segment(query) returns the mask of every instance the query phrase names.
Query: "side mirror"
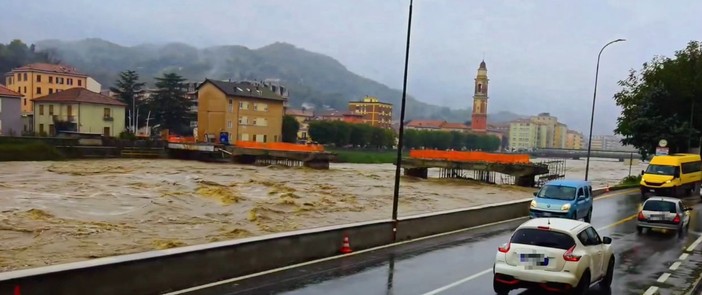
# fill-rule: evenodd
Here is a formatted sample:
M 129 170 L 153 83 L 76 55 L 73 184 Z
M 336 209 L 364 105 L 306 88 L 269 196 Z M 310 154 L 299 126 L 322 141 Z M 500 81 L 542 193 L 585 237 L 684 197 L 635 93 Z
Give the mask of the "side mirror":
M 609 237 L 603 237 L 602 240 L 603 244 L 607 244 L 608 245 L 612 243 L 612 239 Z
M 537 196 L 538 192 L 533 192 L 533 196 Z
M 641 170 L 641 174 L 642 176 L 646 173 L 645 172 L 644 170 Z

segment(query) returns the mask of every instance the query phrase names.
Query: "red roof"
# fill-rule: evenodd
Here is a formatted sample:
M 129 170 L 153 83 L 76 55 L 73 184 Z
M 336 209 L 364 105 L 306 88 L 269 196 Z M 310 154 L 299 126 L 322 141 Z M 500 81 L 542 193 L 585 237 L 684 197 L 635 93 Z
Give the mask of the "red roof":
M 442 127 L 442 125 L 446 124 L 447 122 L 446 121 L 434 120 L 411 120 L 410 122 L 406 124 L 407 127 L 420 128 L 434 128 L 438 129 Z
M 73 88 L 51 94 L 34 99 L 35 103 L 40 102 L 76 103 L 86 103 L 121 106 L 126 106 L 126 104 L 114 98 L 93 92 L 87 89 L 79 87 Z
M 86 75 L 81 73 L 75 68 L 71 66 L 65 65 L 60 65 L 44 63 L 35 63 L 16 68 L 11 71 L 16 73 L 17 71 L 21 72 L 28 71 L 38 71 L 54 73 L 69 75 L 87 77 Z
M 22 96 L 21 94 L 9 89 L 2 85 L 0 85 L 0 97 L 8 97 L 21 98 Z
M 462 123 L 456 123 L 448 122 L 441 125 L 442 130 L 443 129 L 470 129 L 470 127 Z

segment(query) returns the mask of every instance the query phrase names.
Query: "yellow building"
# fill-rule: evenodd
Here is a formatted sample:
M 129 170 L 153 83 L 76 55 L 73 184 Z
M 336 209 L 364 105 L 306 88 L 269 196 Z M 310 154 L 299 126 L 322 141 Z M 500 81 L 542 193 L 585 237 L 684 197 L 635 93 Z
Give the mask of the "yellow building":
M 542 127 L 540 130 L 540 125 L 528 119 L 520 119 L 522 120 L 517 120 L 510 123 L 509 132 L 509 149 L 511 150 L 532 149 L 537 147 L 538 143 L 539 136 L 539 132 L 544 130 Z
M 57 131 L 75 131 L 83 133 L 92 133 L 115 137 L 125 130 L 125 112 L 126 104 L 116 99 L 82 88 L 76 87 L 44 96 L 34 99 L 34 128 L 35 132 L 52 136 L 56 135 Z
M 567 132 L 567 136 L 565 148 L 568 149 L 584 149 L 584 142 L 583 135 L 573 130 L 568 130 Z
M 312 111 L 308 111 L 304 109 L 301 110 L 297 109 L 286 109 L 285 114 L 294 117 L 298 122 L 300 127 L 298 131 L 297 136 L 298 140 L 305 140 L 309 138 L 309 133 L 308 135 L 309 127 L 309 121 L 313 120 L 314 114 Z
M 567 134 L 568 130 L 567 125 L 564 124 L 559 122 L 555 125 L 552 146 L 550 147 L 555 148 L 565 148 L 567 140 Z
M 384 128 L 392 128 L 392 104 L 381 102 L 375 97 L 367 96 L 360 101 L 352 101 L 348 103 L 348 110 L 353 113 L 363 115 L 363 122 L 372 126 Z
M 245 141 L 270 142 L 278 142 L 282 140 L 282 119 L 284 115 L 284 106 L 286 99 L 270 90 L 266 85 L 255 82 L 228 82 L 208 79 L 198 86 L 198 126 L 197 133 L 198 141 L 218 141 L 220 132 L 228 132 L 231 143 L 236 140 Z
M 58 65 L 42 63 L 34 63 L 14 69 L 5 75 L 5 84 L 9 89 L 14 90 L 23 95 L 22 106 L 22 110 L 23 114 L 28 114 L 33 112 L 33 100 L 38 97 L 52 94 L 56 92 L 77 87 L 88 88 L 88 76 L 78 72 L 75 68 L 64 65 Z M 98 83 L 92 79 L 91 84 Z

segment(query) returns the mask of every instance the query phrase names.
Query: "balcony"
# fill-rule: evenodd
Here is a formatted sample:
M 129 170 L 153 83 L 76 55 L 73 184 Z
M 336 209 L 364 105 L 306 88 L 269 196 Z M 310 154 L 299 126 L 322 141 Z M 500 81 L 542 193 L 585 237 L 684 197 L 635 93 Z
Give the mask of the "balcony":
M 55 115 L 51 115 L 54 122 L 59 122 L 64 121 L 74 123 L 76 122 L 76 117 L 74 116 L 69 116 Z
M 112 116 L 104 116 L 103 119 L 105 121 L 112 121 L 114 120 Z

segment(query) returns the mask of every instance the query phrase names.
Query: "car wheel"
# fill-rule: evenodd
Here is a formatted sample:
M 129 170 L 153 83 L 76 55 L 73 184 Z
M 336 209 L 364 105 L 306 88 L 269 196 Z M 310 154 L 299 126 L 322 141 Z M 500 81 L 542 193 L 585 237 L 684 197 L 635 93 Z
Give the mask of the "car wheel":
M 612 256 L 609 261 L 607 271 L 605 277 L 601 280 L 599 284 L 600 288 L 605 289 L 609 289 L 613 280 L 613 275 L 615 260 L 616 259 Z
M 682 237 L 684 234 L 684 229 L 685 229 L 682 223 L 681 223 L 677 231 L 679 236 Z
M 590 223 L 591 221 L 592 213 L 592 209 L 591 207 L 584 219 L 585 222 Z
M 495 277 L 493 279 L 493 288 L 495 293 L 499 295 L 506 295 L 509 293 L 510 289 L 510 287 L 504 284 L 497 281 Z
M 574 294 L 579 295 L 584 295 L 588 292 L 590 285 L 591 281 L 590 280 L 590 275 L 589 270 L 586 270 L 581 277 L 581 278 L 575 290 Z

